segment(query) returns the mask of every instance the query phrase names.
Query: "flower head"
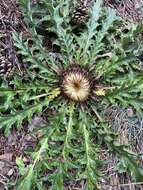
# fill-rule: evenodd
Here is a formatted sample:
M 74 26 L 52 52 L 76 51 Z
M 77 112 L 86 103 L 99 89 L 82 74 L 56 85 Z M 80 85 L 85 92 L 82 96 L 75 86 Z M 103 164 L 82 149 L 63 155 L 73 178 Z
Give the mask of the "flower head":
M 91 80 L 88 72 L 84 69 L 77 65 L 71 65 L 70 68 L 63 72 L 62 76 L 61 85 L 62 93 L 63 91 L 64 95 L 73 101 L 80 102 L 82 102 L 88 99 L 89 96 L 91 91 Z

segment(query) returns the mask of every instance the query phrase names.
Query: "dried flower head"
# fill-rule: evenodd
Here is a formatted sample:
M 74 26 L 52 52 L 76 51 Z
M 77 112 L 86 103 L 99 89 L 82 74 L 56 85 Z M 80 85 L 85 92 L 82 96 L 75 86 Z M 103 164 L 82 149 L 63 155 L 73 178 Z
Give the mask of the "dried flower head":
M 11 75 L 12 71 L 13 73 L 14 67 L 13 65 L 12 62 L 9 61 L 6 57 L 2 56 L 0 59 L 0 76 L 6 76 Z
M 89 14 L 90 10 L 89 12 L 92 2 L 92 0 L 78 0 L 80 1 L 76 1 L 75 4 L 73 8 L 72 17 L 72 22 L 76 24 L 81 24 L 87 21 L 89 17 Z

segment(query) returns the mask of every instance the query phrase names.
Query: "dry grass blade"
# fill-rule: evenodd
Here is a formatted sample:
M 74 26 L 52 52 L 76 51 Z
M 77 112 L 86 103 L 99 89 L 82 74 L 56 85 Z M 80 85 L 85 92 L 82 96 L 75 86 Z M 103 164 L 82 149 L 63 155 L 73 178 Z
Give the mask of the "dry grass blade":
M 143 188 L 143 182 L 139 182 L 137 183 L 129 183 L 125 184 L 111 185 L 106 185 L 102 187 L 101 186 L 102 190 L 108 190 L 106 189 L 111 190 L 136 190 L 134 189 L 142 190 Z

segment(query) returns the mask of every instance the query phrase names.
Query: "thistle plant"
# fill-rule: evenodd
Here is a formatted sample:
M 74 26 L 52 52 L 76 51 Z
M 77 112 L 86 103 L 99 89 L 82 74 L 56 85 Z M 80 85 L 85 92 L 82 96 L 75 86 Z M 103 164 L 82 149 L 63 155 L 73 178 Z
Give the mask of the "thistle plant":
M 100 153 L 105 146 L 110 153 L 120 158 L 118 165 L 119 171 L 130 172 L 134 180 L 141 180 L 143 176 L 143 170 L 137 163 L 138 154 L 129 151 L 128 145 L 120 145 L 118 142 L 118 136 L 112 132 L 112 128 L 101 113 L 108 106 L 112 104 L 124 107 L 132 106 L 138 114 L 142 115 L 142 108 L 143 80 L 142 67 L 139 63 L 136 57 L 142 50 L 142 45 L 135 37 L 138 27 L 134 26 L 129 28 L 128 33 L 123 31 L 124 23 L 115 14 L 112 9 L 102 8 L 102 0 L 96 0 L 91 7 L 89 20 L 85 22 L 85 26 L 80 32 L 76 32 L 71 23 L 71 5 L 70 0 L 62 0 L 58 1 L 50 0 L 42 0 L 39 4 L 31 6 L 30 0 L 20 1 L 23 10 L 24 18 L 31 35 L 28 39 L 23 38 L 16 33 L 13 33 L 13 38 L 18 52 L 26 66 L 23 76 L 16 72 L 11 80 L 6 80 L 1 77 L 0 100 L 0 127 L 4 130 L 6 135 L 10 132 L 11 127 L 20 127 L 27 122 L 30 123 L 34 115 L 40 114 L 49 108 L 54 114 L 47 114 L 47 124 L 38 127 L 42 133 L 42 137 L 36 150 L 30 153 L 33 161 L 30 165 L 25 166 L 21 158 L 17 158 L 17 163 L 19 167 L 22 177 L 19 183 L 15 184 L 18 189 L 26 190 L 35 189 L 45 189 L 62 190 L 68 180 L 75 181 L 83 181 L 83 189 L 90 190 L 100 189 L 100 180 L 106 177 L 99 171 L 104 162 L 100 157 Z M 52 43 L 60 48 L 58 55 L 50 51 L 43 47 L 43 36 L 37 33 L 37 29 L 43 22 L 46 23 L 46 31 L 56 33 L 56 38 Z

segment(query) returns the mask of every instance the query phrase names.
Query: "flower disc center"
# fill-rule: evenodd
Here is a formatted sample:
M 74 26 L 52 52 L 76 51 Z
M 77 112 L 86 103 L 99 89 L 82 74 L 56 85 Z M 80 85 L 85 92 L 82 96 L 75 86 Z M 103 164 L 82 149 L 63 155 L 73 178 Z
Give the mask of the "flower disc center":
M 78 82 L 74 82 L 74 84 L 73 84 L 75 89 L 78 91 L 80 88 L 80 83 Z
M 90 79 L 86 70 L 79 68 L 81 67 L 73 66 L 75 67 L 68 69 L 70 70 L 65 71 L 62 77 L 63 77 L 62 83 L 61 88 L 62 86 L 62 91 L 66 97 L 67 96 L 70 99 L 77 102 L 82 102 L 86 100 L 89 96 L 91 90 Z

